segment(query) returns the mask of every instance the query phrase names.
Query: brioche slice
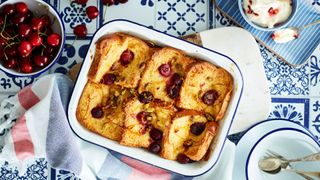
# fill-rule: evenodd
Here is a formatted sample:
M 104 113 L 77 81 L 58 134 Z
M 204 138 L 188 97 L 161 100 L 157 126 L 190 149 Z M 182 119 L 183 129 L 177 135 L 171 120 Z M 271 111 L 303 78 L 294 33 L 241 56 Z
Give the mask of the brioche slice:
M 170 126 L 168 129 L 166 129 L 165 135 L 163 141 L 163 147 L 162 151 L 160 155 L 165 158 L 168 159 L 172 160 L 176 160 L 178 154 L 182 153 L 186 150 L 185 149 L 184 143 L 189 139 L 190 133 L 190 129 L 191 125 L 195 122 L 200 122 L 204 123 L 207 122 L 207 119 L 196 111 L 190 111 L 187 110 L 180 112 L 174 117 Z
M 120 143 L 124 145 L 130 146 L 141 147 L 147 148 L 153 141 L 149 134 L 150 130 L 154 128 L 163 132 L 167 129 L 171 122 L 171 119 L 175 111 L 176 111 L 174 107 L 162 102 L 155 101 L 147 104 L 141 103 L 138 98 L 134 98 L 127 102 L 124 106 L 125 116 L 123 134 Z
M 192 160 L 194 161 L 198 161 L 202 159 L 209 149 L 210 146 L 212 141 L 216 135 L 217 133 L 218 123 L 214 121 L 210 121 L 206 123 L 206 126 L 204 132 L 199 136 L 190 135 L 190 139 L 187 140 L 190 146 L 188 147 L 186 147 L 184 154 Z
M 163 141 L 163 148 L 161 154 L 161 156 L 167 159 L 176 160 L 179 154 L 184 154 L 194 161 L 199 161 L 206 153 L 211 143 L 211 142 L 215 135 L 215 131 L 218 126 L 217 122 L 208 122 L 205 116 L 195 111 L 191 110 L 185 110 L 178 113 L 173 120 L 171 126 L 165 131 L 165 135 Z M 204 129 L 200 133 L 196 135 L 192 133 L 191 126 L 196 123 L 203 125 Z M 212 127 L 214 123 L 214 128 Z
M 196 61 L 185 55 L 182 51 L 168 47 L 165 47 L 155 52 L 151 58 L 151 59 L 147 64 L 145 71 L 142 76 L 138 89 L 139 93 L 144 91 L 148 91 L 153 94 L 154 98 L 159 99 L 166 102 L 173 102 L 173 98 L 169 96 L 168 91 L 169 86 L 171 86 L 171 80 L 174 74 L 177 74 L 183 79 L 185 75 L 185 72 L 189 64 L 190 64 Z M 159 70 L 161 65 L 169 65 L 170 71 L 166 76 L 162 75 Z
M 91 113 L 91 110 L 96 107 L 100 107 L 104 106 L 103 101 L 104 99 L 108 98 L 110 87 L 102 84 L 97 84 L 93 82 L 88 81 L 84 89 L 80 99 L 77 107 L 76 116 L 79 122 L 85 127 L 90 130 L 103 136 L 113 140 L 117 140 L 117 141 L 121 139 L 121 126 L 111 122 L 107 117 L 98 118 L 94 118 Z
M 96 43 L 96 49 L 94 59 L 88 74 L 88 78 L 92 81 L 97 83 L 104 82 L 104 77 L 107 73 L 115 75 L 115 84 L 123 87 L 130 88 L 136 88 L 140 79 L 141 74 L 144 70 L 146 62 L 149 60 L 153 52 L 145 42 L 137 38 L 121 33 L 118 33 L 105 36 Z M 125 59 L 125 61 L 121 60 Z
M 188 71 L 184 82 L 181 88 L 180 96 L 176 104 L 177 107 L 187 109 L 191 109 L 211 114 L 216 120 L 220 120 L 224 115 L 230 100 L 232 92 L 233 86 L 233 80 L 230 74 L 225 70 L 221 68 L 215 66 L 207 62 L 200 61 L 194 64 Z
M 103 84 L 99 84 L 89 81 L 88 81 L 84 89 L 80 99 L 77 107 L 76 116 L 78 120 L 83 126 L 92 131 L 110 139 L 119 141 L 121 138 L 122 128 L 124 124 L 124 114 L 122 105 L 128 98 L 132 96 L 128 89 L 124 89 L 118 86 L 108 86 Z M 92 110 L 98 107 L 102 112 L 102 116 L 97 118 L 92 115 Z

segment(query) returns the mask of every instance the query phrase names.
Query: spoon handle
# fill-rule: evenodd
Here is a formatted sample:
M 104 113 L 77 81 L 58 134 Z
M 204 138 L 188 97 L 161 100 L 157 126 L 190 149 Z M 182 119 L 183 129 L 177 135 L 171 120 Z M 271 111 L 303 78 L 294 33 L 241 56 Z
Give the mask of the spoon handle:
M 288 160 L 289 164 L 290 162 L 305 161 L 320 161 L 320 152 L 313 154 L 303 157 L 294 159 Z
M 318 21 L 313 22 L 302 27 L 299 29 L 303 29 L 316 24 L 320 23 L 320 20 L 316 20 Z
M 285 169 L 288 171 L 294 172 L 300 174 L 306 175 L 309 176 L 313 176 L 319 178 L 320 178 L 320 171 L 303 171 L 292 169 Z

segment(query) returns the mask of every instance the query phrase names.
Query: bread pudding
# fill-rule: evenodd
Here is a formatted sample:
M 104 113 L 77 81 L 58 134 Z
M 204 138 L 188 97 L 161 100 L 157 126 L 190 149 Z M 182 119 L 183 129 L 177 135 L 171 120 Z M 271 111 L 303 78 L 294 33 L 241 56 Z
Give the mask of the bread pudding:
M 121 145 L 144 148 L 164 158 L 177 161 L 181 163 L 189 163 L 202 160 L 207 152 L 219 128 L 219 121 L 223 118 L 229 103 L 233 89 L 233 79 L 227 71 L 210 63 L 189 56 L 180 50 L 170 47 L 159 47 L 133 36 L 123 33 L 115 33 L 106 35 L 97 41 L 95 54 L 89 70 L 88 79 L 77 106 L 76 116 L 81 125 L 91 131 L 112 140 L 118 141 Z

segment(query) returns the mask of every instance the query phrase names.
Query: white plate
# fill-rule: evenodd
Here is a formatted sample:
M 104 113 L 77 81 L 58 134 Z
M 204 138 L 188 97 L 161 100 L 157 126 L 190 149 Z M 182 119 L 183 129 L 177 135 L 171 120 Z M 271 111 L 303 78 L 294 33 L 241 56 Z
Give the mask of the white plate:
M 116 20 L 106 24 L 96 32 L 92 40 L 87 54 L 79 74 L 69 105 L 68 112 L 69 122 L 72 129 L 79 137 L 87 141 L 115 151 L 128 156 L 159 167 L 187 176 L 196 176 L 204 173 L 213 167 L 217 162 L 221 153 L 238 106 L 243 89 L 243 78 L 238 66 L 234 61 L 225 55 L 193 44 L 146 27 L 126 20 Z M 157 155 L 152 154 L 141 148 L 136 148 L 124 146 L 115 141 L 110 140 L 91 132 L 80 125 L 76 118 L 76 108 L 83 89 L 87 81 L 87 74 L 89 70 L 95 50 L 95 44 L 100 37 L 115 32 L 124 32 L 133 35 L 142 39 L 154 42 L 161 46 L 168 46 L 183 50 L 186 53 L 191 56 L 208 61 L 225 69 L 231 74 L 234 80 L 234 89 L 232 97 L 224 118 L 220 122 L 220 127 L 217 135 L 212 144 L 213 151 L 209 160 L 187 164 L 179 164 L 178 162 L 164 159 Z
M 262 176 L 264 177 L 265 173 L 261 176 L 260 175 L 261 171 L 256 168 L 258 167 L 252 167 L 257 163 L 257 159 L 260 159 L 264 154 L 267 148 L 279 153 L 289 158 L 301 156 L 315 152 L 320 151 L 320 146 L 315 139 L 309 130 L 308 130 L 302 126 L 295 123 L 287 120 L 277 119 L 272 119 L 261 122 L 251 127 L 243 136 L 238 143 L 236 147 L 235 157 L 235 161 L 233 175 L 233 179 L 251 179 L 258 180 L 263 179 Z M 290 133 L 295 135 L 293 137 L 285 136 L 283 131 L 294 131 Z M 303 143 L 305 148 L 296 147 L 296 145 L 300 143 L 300 146 L 302 140 L 310 143 Z M 287 141 L 290 137 L 292 141 L 284 143 L 282 138 L 287 139 Z M 272 176 L 273 177 L 278 176 L 279 174 Z M 273 136 L 268 137 L 271 133 Z M 274 137 L 278 137 L 275 141 Z M 296 142 L 292 139 L 296 138 Z M 288 148 L 287 154 L 285 150 Z M 299 178 L 299 176 L 295 176 L 293 177 Z M 250 166 L 248 165 L 250 159 Z M 274 139 L 271 142 L 270 139 Z M 281 137 L 278 135 L 283 135 Z M 291 148 L 293 150 L 290 152 Z M 298 136 L 295 134 L 299 134 Z M 284 173 L 285 175 L 288 173 Z
M 246 164 L 246 178 L 250 180 L 266 180 L 271 179 L 276 180 L 291 179 L 304 179 L 300 176 L 298 174 L 287 171 L 282 171 L 276 174 L 272 174 L 264 172 L 258 168 L 258 161 L 266 155 L 267 149 L 282 155 L 287 159 L 292 159 L 316 153 L 320 151 L 319 145 L 313 136 L 306 132 L 305 131 L 293 128 L 279 128 L 281 129 L 276 129 L 266 134 L 260 138 L 252 148 L 247 159 Z M 291 163 L 293 169 L 297 169 L 305 171 L 315 171 L 320 169 L 320 163 L 316 162 L 304 162 L 300 163 Z

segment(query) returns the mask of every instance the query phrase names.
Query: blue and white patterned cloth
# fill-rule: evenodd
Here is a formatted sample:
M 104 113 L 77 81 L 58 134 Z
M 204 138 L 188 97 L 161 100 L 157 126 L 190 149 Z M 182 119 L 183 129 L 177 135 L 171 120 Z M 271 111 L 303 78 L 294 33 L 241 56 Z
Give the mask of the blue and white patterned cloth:
M 315 49 L 320 42 L 320 24 L 316 25 L 303 29 L 300 33 L 299 38 L 293 41 L 286 43 L 281 44 L 274 41 L 271 37 L 273 31 L 262 31 L 255 28 L 248 24 L 242 16 L 240 12 L 237 0 L 216 0 L 217 4 L 222 11 L 228 14 L 235 22 L 239 24 L 250 32 L 259 40 L 266 45 L 269 49 L 277 54 L 290 64 L 298 66 L 304 64 L 308 59 Z M 313 7 L 312 7 L 308 1 L 304 0 L 297 0 L 298 7 L 294 16 L 290 23 L 289 22 L 288 27 L 302 27 L 310 23 L 320 20 L 320 11 L 318 11 Z

